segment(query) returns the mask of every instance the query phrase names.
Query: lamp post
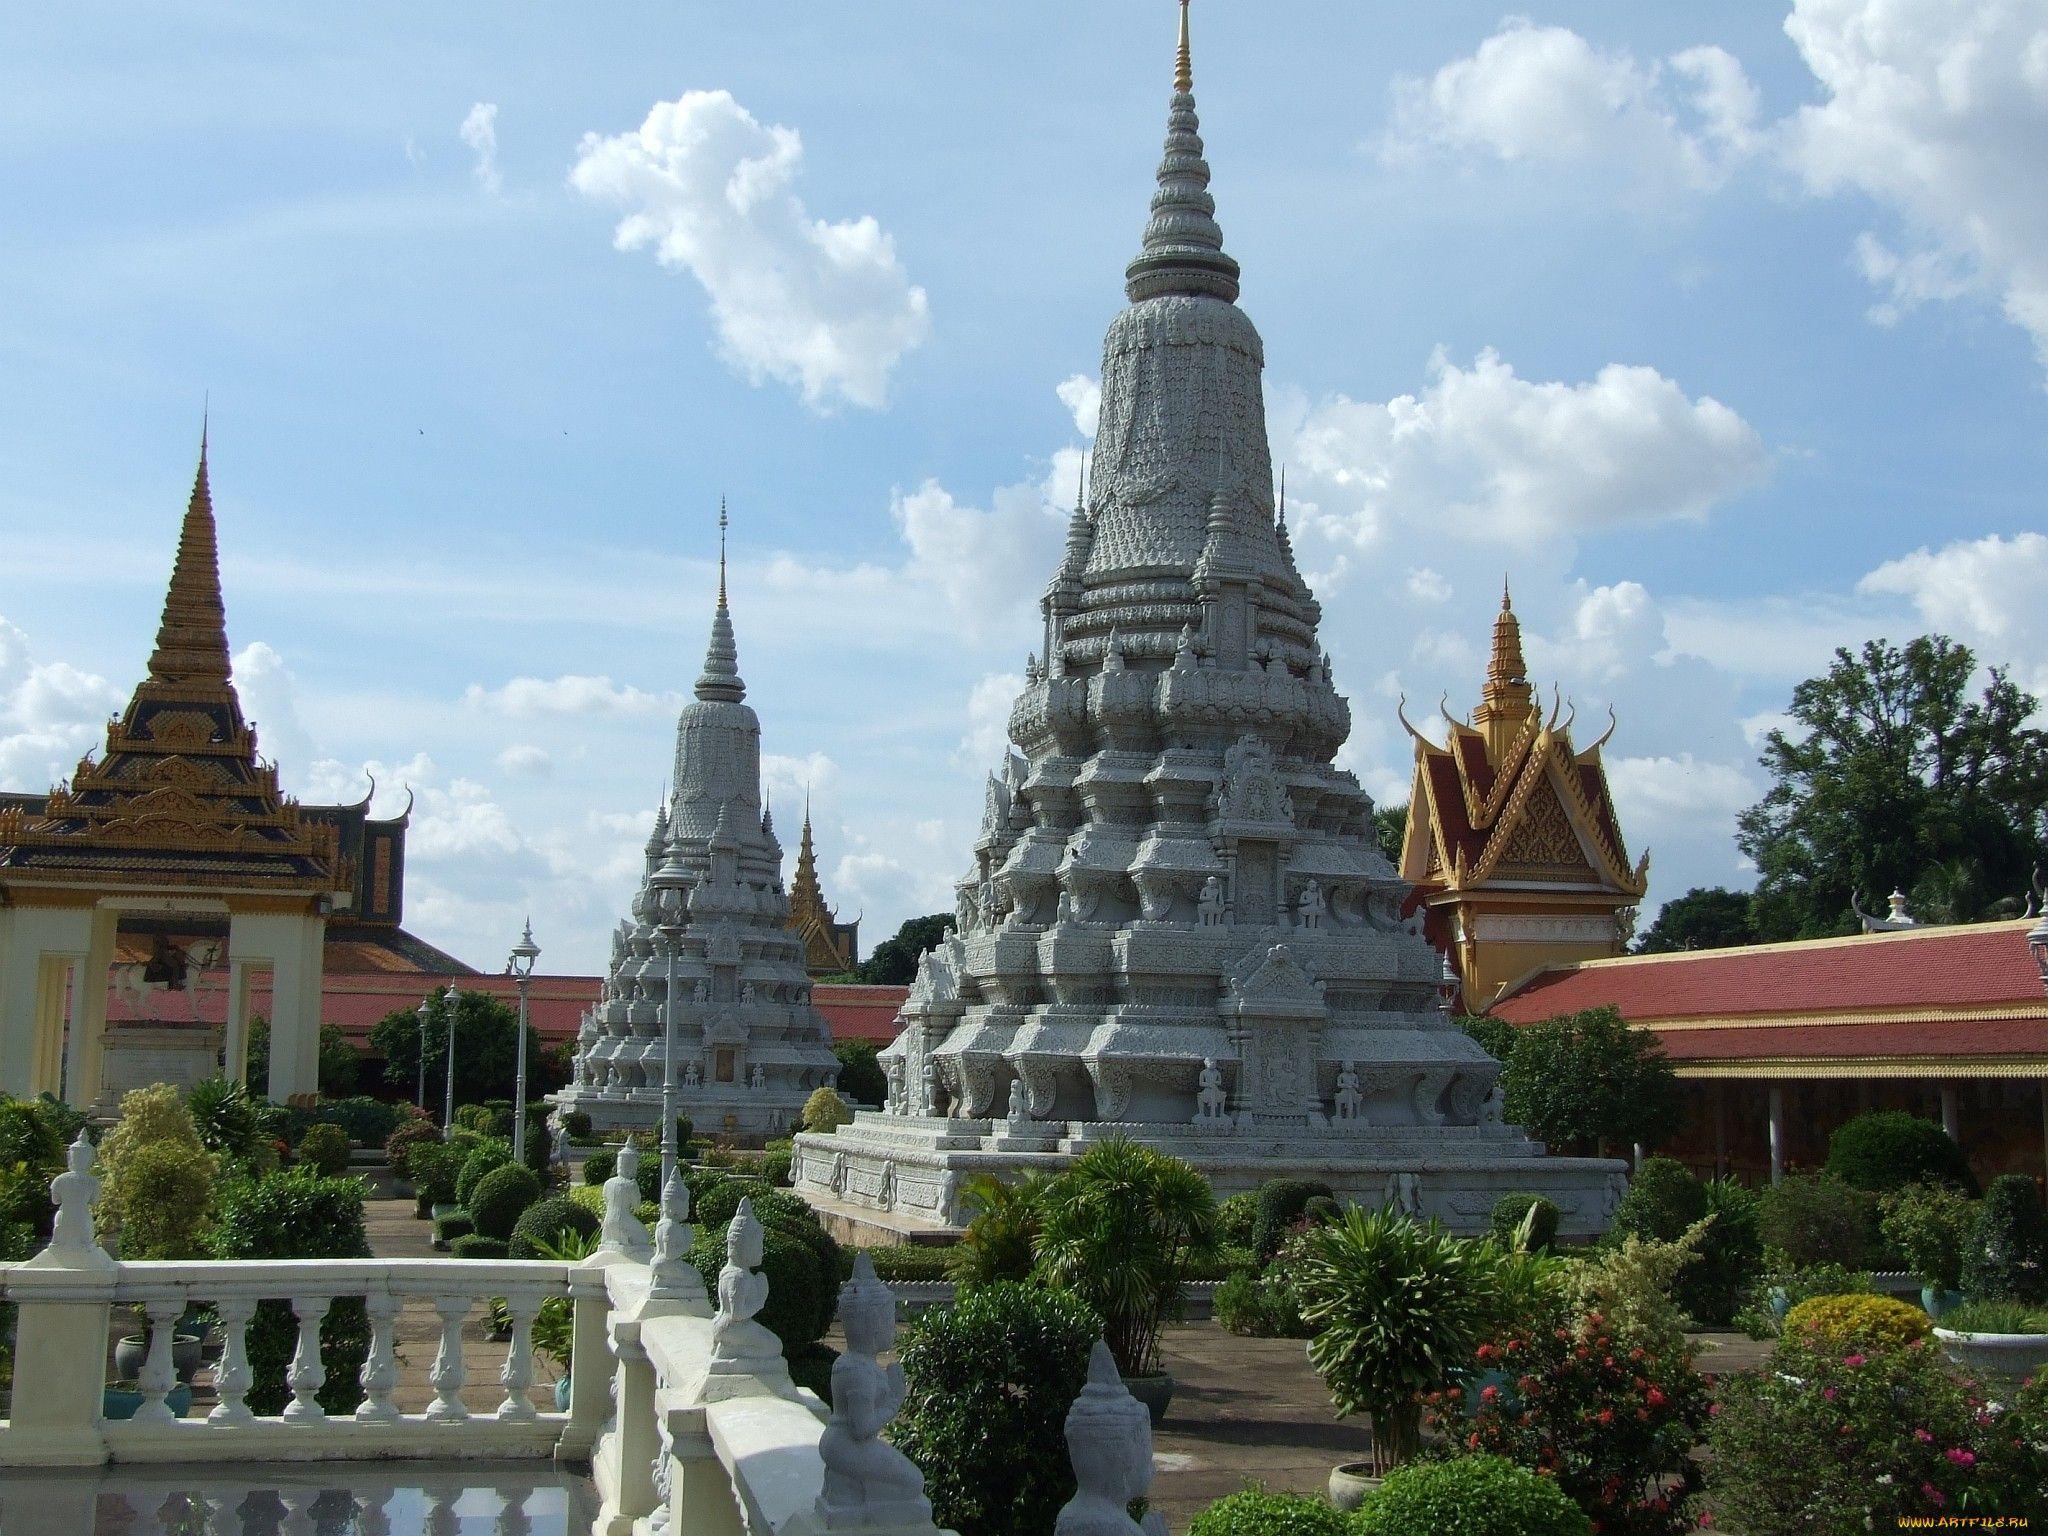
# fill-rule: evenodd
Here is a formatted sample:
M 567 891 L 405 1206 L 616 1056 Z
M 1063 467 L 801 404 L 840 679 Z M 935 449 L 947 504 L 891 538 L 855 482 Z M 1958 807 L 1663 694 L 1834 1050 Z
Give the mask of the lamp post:
M 425 1107 L 425 1086 L 427 1043 L 427 1034 L 433 1000 L 431 993 L 418 1005 L 419 1033 L 417 1052 L 417 1076 L 416 1103 L 424 1113 Z
M 518 1034 L 516 1046 L 516 1078 L 513 1125 L 513 1163 L 524 1166 L 525 1157 L 527 1073 L 528 988 L 540 950 L 532 938 L 530 916 L 526 921 L 521 940 L 511 950 L 509 969 L 515 979 L 518 995 Z
M 662 891 L 658 899 L 659 925 L 653 939 L 665 961 L 665 988 L 662 1008 L 663 1038 L 662 1127 L 661 1131 L 662 1185 L 664 1191 L 676 1166 L 678 1151 L 676 1137 L 676 1074 L 675 1070 L 676 1010 L 677 892 L 670 888 Z
M 446 1036 L 446 1068 L 444 1102 L 444 1141 L 452 1135 L 453 1124 L 455 1067 L 456 1011 L 460 996 L 452 979 L 442 995 L 447 1017 Z

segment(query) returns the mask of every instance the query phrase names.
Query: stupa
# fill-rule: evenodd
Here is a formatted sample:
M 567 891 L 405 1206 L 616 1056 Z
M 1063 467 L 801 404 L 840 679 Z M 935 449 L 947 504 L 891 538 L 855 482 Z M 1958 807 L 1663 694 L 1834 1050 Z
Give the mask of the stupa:
M 1058 1166 L 1093 1142 L 1121 1134 L 1187 1158 L 1224 1194 L 1279 1176 L 1319 1177 L 1349 1199 L 1437 1217 L 1463 1232 L 1483 1228 L 1500 1194 L 1531 1190 L 1557 1202 L 1567 1235 L 1601 1231 L 1624 1186 L 1621 1163 L 1556 1157 L 1501 1119 L 1497 1064 L 1438 1005 L 1443 963 L 1405 907 L 1411 890 L 1376 849 L 1370 797 L 1332 761 L 1351 724 L 1316 635 L 1321 610 L 1300 575 L 1271 489 L 1258 332 L 1238 305 L 1239 266 L 1223 249 L 1197 124 L 1184 4 L 1168 131 L 1142 248 L 1125 272 L 1128 303 L 1106 334 L 1094 468 L 1044 599 L 1043 663 L 1033 656 L 1009 723 L 1017 749 L 989 780 L 973 867 L 957 887 L 957 926 L 923 961 L 884 1057 L 889 1101 L 832 1134 L 799 1136 L 792 1179 L 833 1224 L 868 1241 L 958 1229 L 965 1180 Z
M 760 723 L 745 697 L 726 591 L 721 507 L 720 584 L 704 669 L 678 719 L 672 783 L 646 844 L 643 881 L 614 937 L 603 997 L 581 1026 L 572 1082 L 557 1097 L 561 1109 L 586 1111 L 598 1127 L 659 1127 L 669 1008 L 674 1007 L 676 1106 L 701 1131 L 755 1140 L 792 1129 L 810 1092 L 836 1081 L 838 1066 L 825 1022 L 812 1006 L 802 937 L 787 927 L 788 901 L 781 879 L 781 851 L 760 791 Z

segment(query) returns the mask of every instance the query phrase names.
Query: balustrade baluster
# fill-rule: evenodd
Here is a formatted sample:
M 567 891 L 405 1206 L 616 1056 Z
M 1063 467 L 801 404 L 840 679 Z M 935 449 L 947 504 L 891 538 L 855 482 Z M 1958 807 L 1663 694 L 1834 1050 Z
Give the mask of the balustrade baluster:
M 321 1536 L 316 1514 L 318 1502 L 317 1490 L 300 1487 L 280 1489 L 285 1512 L 281 1528 L 281 1536 Z
M 473 1301 L 468 1295 L 439 1295 L 432 1300 L 441 1322 L 440 1344 L 429 1377 L 437 1395 L 426 1411 L 426 1419 L 437 1422 L 451 1423 L 466 1421 L 471 1415 L 459 1397 L 466 1380 L 461 1330 Z
M 503 1422 L 532 1422 L 536 1417 L 536 1411 L 528 1395 L 535 1373 L 531 1334 L 540 1303 L 539 1296 L 529 1292 L 507 1295 L 506 1302 L 512 1325 L 510 1340 L 500 1379 L 505 1389 L 505 1396 L 494 1416 Z
M 391 1525 L 386 1510 L 386 1503 L 390 1495 L 383 1493 L 365 1493 L 359 1497 L 356 1508 L 355 1536 L 391 1536 Z
M 320 1348 L 320 1328 L 332 1299 L 324 1296 L 292 1297 L 291 1304 L 298 1320 L 297 1346 L 290 1364 L 287 1381 L 293 1393 L 293 1401 L 285 1406 L 282 1417 L 292 1423 L 320 1423 L 327 1417 L 317 1401 L 317 1394 L 324 1384 L 326 1375 Z
M 215 1367 L 215 1388 L 219 1401 L 207 1417 L 210 1424 L 225 1426 L 243 1425 L 252 1422 L 255 1416 L 243 1399 L 254 1381 L 247 1354 L 246 1332 L 254 1313 L 256 1302 L 246 1297 L 215 1300 L 224 1340 L 223 1350 Z
M 532 1522 L 526 1511 L 526 1494 L 523 1490 L 499 1494 L 504 1501 L 496 1520 L 491 1536 L 531 1536 Z
M 371 1327 L 371 1346 L 359 1378 L 365 1397 L 355 1410 L 354 1418 L 361 1423 L 398 1423 L 402 1417 L 391 1398 L 399 1378 L 393 1343 L 394 1324 L 401 1306 L 400 1297 L 386 1293 L 366 1297 L 366 1307 Z
M 455 1508 L 461 1489 L 430 1488 L 423 1491 L 427 1506 L 423 1526 L 426 1536 L 460 1536 L 462 1521 Z
M 136 1421 L 170 1422 L 177 1418 L 167 1403 L 167 1396 L 176 1383 L 173 1353 L 174 1324 L 184 1308 L 181 1297 L 153 1298 L 144 1304 L 148 1335 L 148 1351 L 138 1382 L 145 1399 L 134 1415 Z

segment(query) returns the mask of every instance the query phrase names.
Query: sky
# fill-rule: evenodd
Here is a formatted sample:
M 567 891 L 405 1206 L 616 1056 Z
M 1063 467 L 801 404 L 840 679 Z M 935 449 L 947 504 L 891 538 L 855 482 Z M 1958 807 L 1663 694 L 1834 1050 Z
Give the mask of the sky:
M 67 775 L 143 672 L 206 412 L 237 685 L 291 792 L 412 810 L 407 926 L 494 970 L 531 912 L 545 972 L 592 972 L 629 894 L 711 616 L 719 498 L 731 506 L 731 604 L 777 823 L 791 856 L 808 793 L 826 891 L 871 947 L 911 914 L 950 909 L 1091 433 L 1101 340 L 1143 225 L 1170 92 L 1174 7 L 1166 0 L 452 6 L 78 3 L 0 11 L 0 784 L 38 790 Z M 1475 703 L 1503 574 L 1511 578 L 1535 679 L 1573 701 L 1581 739 L 1618 717 L 1606 760 L 1630 849 L 1651 852 L 1651 906 L 1698 884 L 1748 884 L 1734 818 L 1764 790 L 1757 743 L 1836 646 L 1941 630 L 2048 690 L 2048 197 L 2048 0 L 1811 0 L 1707 6 L 1195 1 L 1194 75 L 1220 220 L 1267 350 L 1268 430 L 1354 732 L 1339 759 L 1382 801 L 1404 800 L 1411 754 L 1396 702 L 1419 724 Z

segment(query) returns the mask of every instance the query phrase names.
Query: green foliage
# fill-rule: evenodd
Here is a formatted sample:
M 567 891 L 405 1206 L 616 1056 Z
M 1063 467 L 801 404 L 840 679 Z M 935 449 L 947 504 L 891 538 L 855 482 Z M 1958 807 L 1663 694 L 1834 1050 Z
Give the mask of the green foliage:
M 762 1155 L 759 1165 L 761 1175 L 764 1180 L 778 1187 L 789 1187 L 793 1156 L 789 1146 L 767 1148 Z
M 511 1162 L 510 1144 L 493 1138 L 475 1146 L 464 1159 L 455 1186 L 456 1203 L 468 1209 L 476 1185 L 487 1174 Z
M 1760 761 L 1774 782 L 1763 799 L 1740 816 L 1738 845 L 1760 871 L 1755 908 L 1761 937 L 1775 940 L 1852 931 L 1854 896 L 1902 889 L 1930 899 L 1920 915 L 1938 921 L 1970 921 L 1988 915 L 1994 901 L 2024 889 L 2044 855 L 2041 807 L 2048 798 L 2048 733 L 2029 723 L 2037 702 L 1995 667 L 1979 699 L 1968 698 L 1978 661 L 1968 648 L 1939 635 L 1912 639 L 1903 648 L 1872 640 L 1857 655 L 1839 648 L 1827 674 L 1799 683 L 1791 701 L 1792 728 L 1769 733 Z
M 362 1056 L 356 1047 L 345 1038 L 338 1026 L 323 1023 L 318 1032 L 316 1066 L 317 1091 L 324 1098 L 347 1101 L 358 1088 Z
M 816 1133 L 830 1133 L 853 1119 L 853 1107 L 831 1087 L 821 1086 L 808 1095 L 801 1112 L 801 1121 L 804 1131 Z
M 1922 1309 L 1888 1297 L 1865 1294 L 1846 1294 L 1809 1298 L 1790 1308 L 1783 1323 L 1783 1338 L 1803 1348 L 1841 1353 L 1858 1350 L 1900 1349 L 1927 1339 L 1932 1324 Z
M 1591 1536 L 1594 1526 L 1551 1477 L 1541 1476 L 1500 1456 L 1477 1454 L 1395 1468 L 1357 1512 L 1349 1529 L 1357 1536 L 1518 1536 Z
M 436 1217 L 433 1221 L 434 1238 L 437 1244 L 446 1246 L 459 1239 L 475 1232 L 474 1220 L 466 1210 L 455 1210 Z
M 1630 1234 L 1670 1242 L 1708 1215 L 1708 1198 L 1704 1185 L 1676 1160 L 1652 1156 L 1646 1159 L 1631 1181 L 1615 1215 L 1611 1229 L 1618 1235 Z
M 954 1245 L 907 1245 L 864 1249 L 878 1277 L 885 1281 L 920 1282 L 948 1279 Z
M 407 1158 L 412 1182 L 421 1202 L 428 1206 L 447 1204 L 455 1200 L 457 1182 L 468 1155 L 467 1148 L 439 1141 L 431 1140 L 412 1143 Z
M 1317 1197 L 1330 1197 L 1334 1192 L 1330 1186 L 1320 1181 L 1304 1179 L 1275 1179 L 1263 1184 L 1254 1194 L 1256 1210 L 1251 1245 L 1260 1263 L 1267 1263 L 1275 1255 L 1310 1201 Z
M 1500 1196 L 1491 1210 L 1489 1229 L 1491 1236 L 1504 1245 L 1509 1245 L 1525 1221 L 1529 1222 L 1527 1247 L 1535 1251 L 1547 1250 L 1554 1245 L 1561 1212 L 1558 1207 L 1546 1198 L 1532 1193 L 1516 1192 Z M 1528 1221 L 1533 1211 L 1535 1220 Z
M 1102 1324 L 1089 1307 L 1066 1293 L 1006 1283 L 970 1290 L 953 1308 L 930 1310 L 908 1328 L 900 1350 L 909 1392 L 890 1433 L 896 1444 L 923 1472 L 937 1525 L 965 1536 L 1007 1536 L 1048 1531 L 1075 1486 L 1063 1433 L 1065 1415 L 1086 1380 L 1088 1356 Z
M 780 1339 L 787 1351 L 820 1339 L 833 1323 L 840 1275 L 837 1244 L 814 1223 L 795 1222 L 782 1213 L 764 1217 L 757 1209 L 764 1231 L 764 1255 L 761 1269 L 768 1279 L 768 1298 L 757 1320 Z M 711 1294 L 716 1295 L 717 1277 L 726 1260 L 729 1222 L 698 1227 L 691 1257 Z
M 1961 1268 L 1961 1289 L 1972 1299 L 2009 1299 L 2035 1305 L 2048 1300 L 2048 1221 L 2037 1186 L 2029 1176 L 2008 1173 L 1993 1180 L 1982 1201 Z
M 186 1107 L 202 1146 L 208 1151 L 240 1163 L 256 1163 L 275 1158 L 260 1117 L 244 1087 L 215 1076 L 195 1084 L 186 1094 Z
M 1817 1296 L 1871 1293 L 1870 1276 L 1833 1264 L 1800 1267 L 1781 1263 L 1768 1267 L 1749 1289 L 1734 1324 L 1755 1339 L 1775 1338 L 1780 1332 L 1780 1321 L 1771 1304 L 1775 1292 L 1786 1309 Z
M 1345 1536 L 1357 1528 L 1349 1518 L 1321 1499 L 1248 1487 L 1214 1502 L 1198 1513 L 1188 1528 L 1188 1536 Z
M 1419 1443 L 1420 1395 L 1441 1385 L 1447 1372 L 1465 1359 L 1488 1322 L 1486 1257 L 1477 1245 L 1459 1241 L 1436 1222 L 1418 1223 L 1392 1211 L 1351 1207 L 1338 1220 L 1303 1234 L 1292 1274 L 1304 1320 L 1316 1333 L 1309 1346 L 1310 1360 L 1329 1387 L 1340 1414 L 1367 1413 L 1372 1418 L 1375 1466 L 1382 1471 L 1412 1455 Z
M 1381 852 L 1397 869 L 1400 865 L 1409 814 L 1408 803 L 1390 806 L 1375 806 L 1373 813 L 1373 823 L 1376 842 Z
M 1240 1336 L 1298 1338 L 1309 1338 L 1311 1331 L 1301 1316 L 1299 1301 L 1280 1261 L 1263 1271 L 1249 1267 L 1237 1269 L 1219 1285 L 1212 1302 L 1215 1321 L 1227 1331 Z
M 394 1175 L 400 1178 L 410 1180 L 414 1177 L 411 1158 L 415 1148 L 423 1144 L 439 1144 L 439 1132 L 430 1122 L 423 1119 L 407 1119 L 398 1125 L 390 1134 L 385 1143 L 386 1154 Z
M 543 1186 L 539 1177 L 523 1165 L 509 1164 L 494 1169 L 479 1180 L 473 1189 L 467 1206 L 477 1234 L 500 1240 L 508 1240 L 520 1215 L 543 1194 Z
M 139 1248 L 127 1246 L 132 1232 L 135 1243 L 184 1249 L 196 1243 L 212 1208 L 217 1162 L 202 1145 L 181 1094 L 167 1083 L 126 1092 L 121 1101 L 121 1120 L 101 1144 L 97 1170 L 104 1184 L 96 1215 L 101 1233 L 123 1231 L 124 1252 L 133 1257 L 143 1256 Z M 189 1193 L 197 1198 L 175 1213 L 158 1210 L 153 1203 L 169 1192 Z M 189 1257 L 189 1252 L 163 1252 L 162 1257 Z
M 1706 1228 L 1703 1224 L 1691 1227 L 1673 1243 L 1627 1235 L 1619 1245 L 1606 1248 L 1596 1258 L 1573 1268 L 1564 1279 L 1577 1312 L 1603 1317 L 1608 1331 L 1631 1348 L 1639 1347 L 1660 1359 L 1686 1358 L 1685 1315 L 1672 1297 L 1679 1277 L 1697 1258 Z
M 913 981 L 922 956 L 939 944 L 955 921 L 952 914 L 945 913 L 907 919 L 893 937 L 880 943 L 857 968 L 855 973 L 861 983 L 906 986 Z
M 455 1098 L 458 1106 L 476 1106 L 489 1099 L 509 1100 L 515 1088 L 518 1026 L 515 1010 L 498 999 L 479 992 L 460 992 L 455 1007 Z M 370 1048 L 384 1057 L 384 1078 L 390 1088 L 408 1097 L 416 1090 L 421 1048 L 421 1020 L 417 1008 L 397 1010 L 385 1016 L 370 1032 Z M 427 1080 L 432 1098 L 438 1099 L 445 1080 L 449 1006 L 437 992 L 428 1001 L 425 1047 Z M 538 1066 L 544 1053 L 538 1035 L 528 1026 L 529 1065 Z M 530 1085 L 531 1092 L 545 1092 L 549 1084 L 538 1082 Z
M 1042 1219 L 1042 1202 L 1050 1181 L 1044 1174 L 1027 1173 L 1010 1182 L 988 1174 L 973 1175 L 962 1187 L 962 1202 L 971 1219 L 959 1243 L 951 1251 L 948 1274 L 961 1288 L 1028 1279 L 1033 1268 Z
M 832 1050 L 840 1065 L 837 1080 L 837 1087 L 840 1093 L 856 1104 L 873 1108 L 880 1108 L 886 1100 L 887 1086 L 886 1075 L 878 1059 L 877 1048 L 873 1041 L 848 1039 L 833 1042 Z
M 333 1177 L 345 1173 L 349 1164 L 350 1149 L 348 1136 L 340 1126 L 328 1122 L 309 1126 L 294 1151 L 295 1160 L 307 1164 L 323 1177 Z
M 1512 1056 L 1519 1033 L 1515 1026 L 1502 1019 L 1487 1015 L 1468 1015 L 1459 1015 L 1456 1021 L 1463 1031 L 1499 1062 L 1506 1064 Z
M 355 1258 L 369 1257 L 363 1212 L 366 1187 L 358 1178 L 315 1178 L 300 1168 L 230 1182 L 221 1192 L 218 1214 L 207 1244 L 212 1257 L 224 1259 Z M 357 1379 L 370 1342 L 367 1317 L 360 1298 L 341 1298 L 329 1310 L 320 1332 L 326 1379 L 317 1399 L 328 1413 L 350 1413 L 361 1395 Z M 284 1374 L 296 1346 L 297 1328 L 291 1309 L 285 1301 L 260 1301 L 247 1338 L 253 1381 L 247 1401 L 257 1414 L 278 1414 L 289 1397 Z
M 1724 1326 L 1734 1317 L 1744 1291 L 1763 1267 L 1758 1199 L 1733 1181 L 1702 1182 L 1675 1160 L 1649 1157 L 1635 1177 L 1616 1214 L 1610 1235 L 1617 1238 L 1630 1234 L 1667 1243 L 1677 1241 L 1692 1227 L 1712 1216 L 1698 1244 L 1697 1261 L 1685 1267 L 1676 1279 L 1673 1299 L 1689 1317 L 1706 1326 Z
M 1977 1186 L 1960 1148 L 1935 1121 L 1900 1110 L 1881 1110 L 1857 1115 L 1831 1135 L 1825 1173 L 1855 1188 L 1876 1193 L 1887 1193 L 1915 1183 L 1940 1183 L 1974 1194 Z
M 454 1239 L 449 1246 L 452 1257 L 464 1259 L 504 1259 L 508 1253 L 508 1246 L 505 1240 L 477 1233 L 472 1233 Z
M 499 1131 L 499 1114 L 488 1104 L 458 1104 L 454 1110 L 453 1124 L 462 1129 L 473 1131 L 485 1137 L 496 1136 Z
M 1636 1143 L 1652 1147 L 1678 1119 L 1678 1096 L 1672 1068 L 1654 1032 L 1628 1026 L 1614 1008 L 1601 1006 L 1520 1028 L 1502 1074 L 1505 1116 L 1556 1150 Z
M 47 1096 L 31 1101 L 15 1100 L 0 1094 L 0 1234 L 16 1228 L 14 1242 L 37 1245 L 49 1236 L 55 1210 L 48 1194 L 49 1182 L 65 1169 L 65 1151 L 83 1120 L 74 1111 Z
M 1965 1302 L 1954 1308 L 1941 1319 L 1939 1326 L 1948 1331 L 1962 1333 L 1998 1333 L 2011 1334 L 2048 1333 L 2048 1309 L 2031 1307 L 2024 1303 L 2008 1299 L 1985 1299 Z
M 581 1110 L 570 1110 L 562 1113 L 560 1117 L 562 1128 L 572 1140 L 579 1142 L 589 1139 L 593 1134 L 593 1124 L 589 1114 Z
M 1228 1197 L 1219 1202 L 1217 1210 L 1217 1235 L 1220 1243 L 1249 1249 L 1254 1247 L 1254 1233 L 1256 1224 L 1258 1196 L 1256 1191 L 1245 1191 Z
M 390 1103 L 366 1096 L 325 1099 L 313 1107 L 313 1122 L 338 1125 L 353 1144 L 366 1147 L 382 1146 L 402 1123 L 427 1123 L 412 1111 L 411 1106 Z
M 1187 1163 L 1139 1143 L 1117 1137 L 1093 1145 L 1046 1187 L 1037 1202 L 1041 1213 L 1035 1276 L 1081 1298 L 1104 1321 L 1104 1337 L 1125 1376 L 1156 1373 L 1159 1331 L 1165 1319 L 1178 1314 L 1188 1261 L 1213 1251 L 1215 1244 L 1215 1200 L 1207 1180 Z
M 584 1184 L 600 1187 L 616 1174 L 617 1152 L 611 1149 L 597 1149 L 588 1153 L 581 1163 L 581 1179 Z
M 1954 1188 L 1941 1184 L 1913 1183 L 1882 1197 L 1880 1227 L 1886 1244 L 1899 1254 L 1926 1287 L 1953 1292 L 1960 1287 L 1963 1257 L 1976 1226 L 1978 1203 Z
M 2048 1516 L 2048 1426 L 2040 1417 L 2038 1386 L 1996 1410 L 1927 1344 L 1876 1352 L 1808 1348 L 1789 1339 L 1775 1350 L 1766 1370 L 1733 1374 L 1719 1382 L 1706 1469 L 1710 1502 L 1717 1524 L 1761 1536 L 1852 1536 L 1900 1528 L 1900 1517 L 1987 1513 L 2037 1523 Z
M 1647 932 L 1634 944 L 1632 953 L 1645 954 L 1707 950 L 1754 944 L 1758 939 L 1750 894 L 1718 887 L 1695 887 L 1664 903 Z
M 595 1239 L 600 1230 L 602 1218 L 564 1195 L 545 1196 L 527 1207 L 513 1224 L 508 1241 L 508 1256 L 516 1259 L 547 1258 L 547 1249 L 560 1246 L 575 1238 Z
M 1826 1175 L 1789 1175 L 1759 1193 L 1759 1230 L 1765 1248 L 1797 1268 L 1829 1263 L 1853 1270 L 1863 1267 L 1871 1253 L 1877 1207 L 1875 1197 Z

